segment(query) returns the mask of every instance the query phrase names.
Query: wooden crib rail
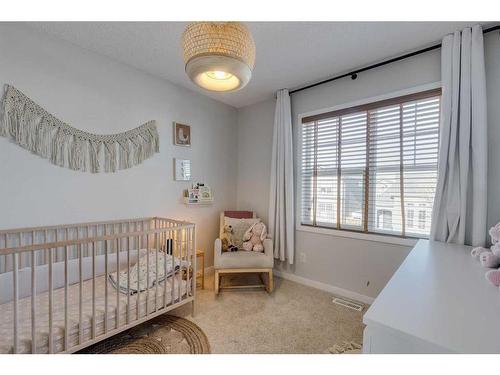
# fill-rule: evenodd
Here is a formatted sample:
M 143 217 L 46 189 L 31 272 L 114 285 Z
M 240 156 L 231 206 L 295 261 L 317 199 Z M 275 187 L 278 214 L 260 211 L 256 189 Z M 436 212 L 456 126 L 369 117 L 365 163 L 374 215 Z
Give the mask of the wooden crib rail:
M 163 221 L 166 223 L 173 223 L 177 225 L 181 225 L 190 224 L 189 222 L 183 221 L 160 217 L 142 217 L 144 218 L 125 219 L 121 219 L 105 221 L 98 221 L 77 223 L 57 225 L 30 227 L 17 228 L 9 229 L 0 229 L 0 235 L 9 234 L 16 234 L 22 232 L 27 232 L 49 230 L 53 230 L 74 229 L 80 227 L 85 228 L 83 227 L 94 226 L 120 224 L 129 224 L 141 222 L 145 222 L 157 220 L 158 221 Z
M 148 229 L 140 231 L 114 234 L 110 235 L 91 237 L 79 239 L 36 244 L 32 245 L 26 245 L 7 248 L 0 249 L 0 255 L 5 255 L 9 254 L 41 250 L 54 248 L 71 246 L 91 243 L 130 237 L 151 234 L 167 232 L 176 232 L 176 231 L 188 228 L 194 228 L 196 225 L 189 223 L 184 224 L 173 227 L 169 227 L 154 229 Z

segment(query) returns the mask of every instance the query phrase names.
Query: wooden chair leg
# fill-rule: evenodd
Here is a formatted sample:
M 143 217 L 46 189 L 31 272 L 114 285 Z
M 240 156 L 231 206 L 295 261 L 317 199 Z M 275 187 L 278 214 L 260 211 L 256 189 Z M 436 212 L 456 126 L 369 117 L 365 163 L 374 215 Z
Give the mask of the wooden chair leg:
M 215 270 L 214 281 L 214 288 L 216 296 L 218 293 L 219 295 L 219 271 L 217 270 Z
M 268 280 L 267 289 L 268 293 L 272 293 L 273 291 L 274 286 L 273 283 L 273 272 L 271 269 L 268 273 Z

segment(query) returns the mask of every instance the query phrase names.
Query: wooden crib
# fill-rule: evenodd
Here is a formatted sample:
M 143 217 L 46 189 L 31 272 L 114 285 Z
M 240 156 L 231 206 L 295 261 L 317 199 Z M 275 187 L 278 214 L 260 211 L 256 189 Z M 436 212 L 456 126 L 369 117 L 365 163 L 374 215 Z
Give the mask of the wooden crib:
M 6 230 L 0 230 L 0 353 L 72 353 L 187 303 L 192 303 L 193 313 L 196 287 L 196 246 L 195 225 L 191 223 L 156 217 Z

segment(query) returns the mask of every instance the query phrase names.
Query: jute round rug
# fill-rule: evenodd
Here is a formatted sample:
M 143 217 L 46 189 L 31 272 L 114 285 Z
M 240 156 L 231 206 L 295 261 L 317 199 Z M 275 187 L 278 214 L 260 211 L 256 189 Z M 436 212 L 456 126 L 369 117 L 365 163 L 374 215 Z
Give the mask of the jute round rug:
M 98 343 L 82 350 L 77 353 L 84 354 L 210 354 L 210 346 L 207 338 L 203 331 L 194 323 L 186 319 L 169 315 L 162 315 Z

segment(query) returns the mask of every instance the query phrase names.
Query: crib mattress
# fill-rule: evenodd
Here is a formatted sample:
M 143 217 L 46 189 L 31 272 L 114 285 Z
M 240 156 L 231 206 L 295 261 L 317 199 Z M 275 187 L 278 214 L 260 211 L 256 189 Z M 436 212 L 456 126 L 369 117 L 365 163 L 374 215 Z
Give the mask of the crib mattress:
M 104 275 L 95 278 L 95 315 L 96 337 L 112 330 L 126 325 L 128 312 L 129 322 L 146 317 L 146 307 L 149 314 L 160 309 L 165 305 L 169 305 L 187 297 L 190 284 L 183 280 L 180 274 L 168 277 L 166 285 L 166 294 L 164 282 L 138 294 L 130 295 L 128 299 L 126 294 L 119 293 L 117 298 L 117 291 Z M 49 293 L 45 292 L 36 296 L 36 353 L 49 353 Z M 52 329 L 53 351 L 57 353 L 65 350 L 64 342 L 65 332 L 65 308 L 64 304 L 65 288 L 53 289 L 53 325 Z M 32 353 L 32 347 L 31 296 L 18 300 L 18 353 Z M 0 353 L 14 353 L 14 302 L 0 304 Z M 74 284 L 68 287 L 68 348 L 79 344 L 79 284 Z M 92 339 L 92 279 L 82 282 L 82 343 Z M 108 290 L 107 331 L 105 323 L 105 302 L 106 286 Z

